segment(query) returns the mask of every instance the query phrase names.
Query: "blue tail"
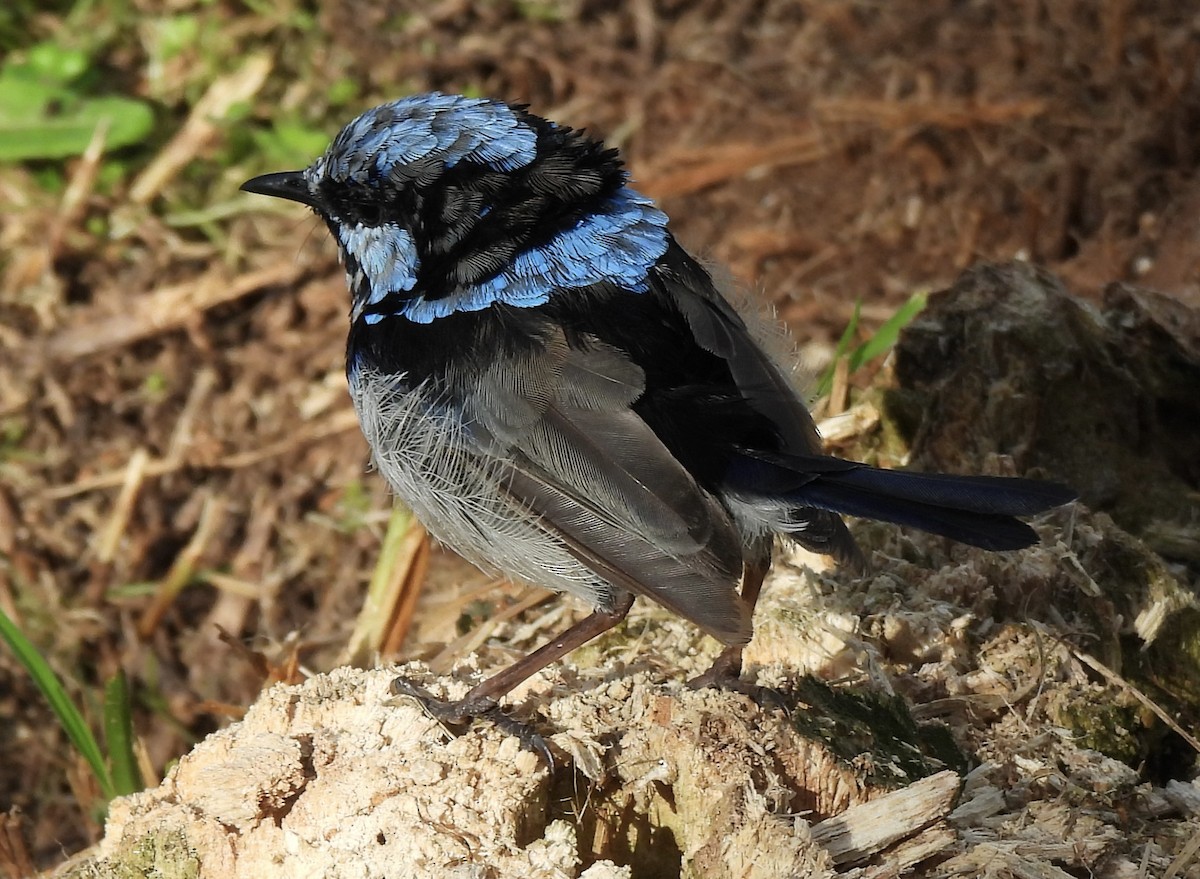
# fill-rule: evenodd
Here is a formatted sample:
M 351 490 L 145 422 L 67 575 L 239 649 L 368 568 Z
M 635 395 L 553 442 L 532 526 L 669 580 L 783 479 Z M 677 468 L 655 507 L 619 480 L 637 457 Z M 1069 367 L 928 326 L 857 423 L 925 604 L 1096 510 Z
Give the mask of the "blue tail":
M 781 523 L 803 521 L 803 509 L 812 508 L 908 526 L 990 550 L 1011 550 L 1029 546 L 1039 541 L 1035 531 L 1016 517 L 1038 514 L 1076 499 L 1077 492 L 1061 484 L 1018 478 L 929 474 L 881 469 L 828 456 L 806 456 L 743 451 L 728 475 L 727 486 L 740 505 L 750 505 L 764 515 L 770 510 L 781 512 Z M 792 530 L 783 525 L 779 531 Z

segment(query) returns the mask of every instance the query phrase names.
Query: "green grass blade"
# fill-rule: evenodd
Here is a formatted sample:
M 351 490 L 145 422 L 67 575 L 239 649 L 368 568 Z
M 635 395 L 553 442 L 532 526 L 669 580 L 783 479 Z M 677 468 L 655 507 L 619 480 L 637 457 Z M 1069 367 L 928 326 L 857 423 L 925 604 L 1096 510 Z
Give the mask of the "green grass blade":
M 908 325 L 925 306 L 927 299 L 927 293 L 919 292 L 913 294 L 906 303 L 902 306 L 867 340 L 850 354 L 849 367 L 852 373 L 874 358 L 890 350 L 895 344 L 901 331 Z
M 104 798 L 110 801 L 114 795 L 113 783 L 100 748 L 87 723 L 44 658 L 7 615 L 0 609 L 0 635 L 26 669 L 49 703 L 60 724 L 77 750 L 82 754 L 92 768 Z
M 856 301 L 854 311 L 850 321 L 839 340 L 829 366 L 823 375 L 816 389 L 816 397 L 822 397 L 828 395 L 831 391 L 837 364 L 846 354 L 857 331 L 861 312 L 861 299 Z
M 113 784 L 116 795 L 124 796 L 141 790 L 144 786 L 133 749 L 133 732 L 128 683 L 123 671 L 113 676 L 106 684 L 104 698 L 104 721 L 106 742 L 110 758 Z

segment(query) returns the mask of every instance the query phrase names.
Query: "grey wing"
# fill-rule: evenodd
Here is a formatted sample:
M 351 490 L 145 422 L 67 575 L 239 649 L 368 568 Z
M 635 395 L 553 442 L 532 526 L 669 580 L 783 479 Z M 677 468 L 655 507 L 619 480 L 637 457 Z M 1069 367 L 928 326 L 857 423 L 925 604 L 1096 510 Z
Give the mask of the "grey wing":
M 594 339 L 583 348 L 570 346 L 558 336 L 542 351 L 493 363 L 482 377 L 475 377 L 469 415 L 475 442 L 490 446 L 489 455 L 507 462 L 507 488 L 583 564 L 618 589 L 646 596 L 688 619 L 727 644 L 746 643 L 750 634 L 750 614 L 737 592 L 742 566 L 742 546 L 729 514 L 715 498 L 701 488 L 630 406 L 644 391 L 643 372 L 622 353 Z

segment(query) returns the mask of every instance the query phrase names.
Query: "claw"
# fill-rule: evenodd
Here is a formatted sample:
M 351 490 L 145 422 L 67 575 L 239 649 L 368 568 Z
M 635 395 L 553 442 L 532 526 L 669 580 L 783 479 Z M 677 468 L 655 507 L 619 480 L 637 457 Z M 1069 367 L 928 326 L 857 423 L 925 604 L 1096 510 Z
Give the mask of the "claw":
M 515 719 L 505 713 L 497 706 L 493 705 L 490 709 L 477 715 L 490 721 L 499 729 L 506 734 L 517 737 L 522 748 L 539 755 L 543 758 L 552 776 L 555 768 L 554 758 L 545 739 L 531 725 Z
M 707 671 L 688 681 L 687 685 L 689 689 L 696 690 L 711 688 L 739 693 L 749 698 L 761 709 L 782 709 L 785 713 L 789 713 L 787 705 L 780 693 L 774 689 L 763 687 L 740 678 L 741 656 L 739 652 L 734 663 L 727 654 L 722 654 Z
M 531 725 L 515 719 L 502 710 L 495 699 L 488 697 L 479 697 L 456 700 L 442 700 L 434 696 L 425 689 L 405 677 L 396 677 L 391 684 L 391 693 L 396 696 L 406 696 L 416 699 L 431 716 L 443 723 L 457 725 L 476 719 L 488 720 L 504 733 L 517 737 L 522 748 L 541 756 L 552 775 L 555 767 L 553 755 L 544 739 Z

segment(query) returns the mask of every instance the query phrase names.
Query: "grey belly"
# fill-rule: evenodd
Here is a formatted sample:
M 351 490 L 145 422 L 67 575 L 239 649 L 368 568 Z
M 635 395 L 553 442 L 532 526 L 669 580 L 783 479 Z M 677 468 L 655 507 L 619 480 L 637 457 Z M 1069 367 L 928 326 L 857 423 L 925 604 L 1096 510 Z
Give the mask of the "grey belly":
M 402 377 L 361 371 L 351 376 L 350 389 L 361 427 L 372 450 L 373 462 L 399 498 L 408 505 L 433 537 L 486 572 L 572 594 L 597 607 L 611 608 L 615 594 L 614 587 L 581 564 L 568 550 L 561 538 L 545 529 L 537 517 L 506 490 L 508 466 L 504 458 L 481 454 L 472 444 L 469 431 L 460 418 L 448 413 L 423 388 L 407 389 Z

